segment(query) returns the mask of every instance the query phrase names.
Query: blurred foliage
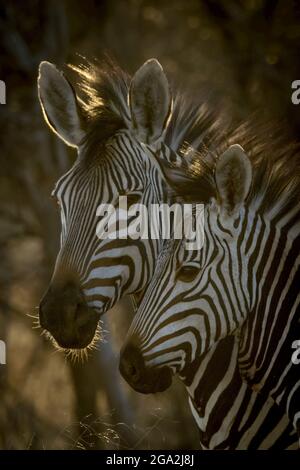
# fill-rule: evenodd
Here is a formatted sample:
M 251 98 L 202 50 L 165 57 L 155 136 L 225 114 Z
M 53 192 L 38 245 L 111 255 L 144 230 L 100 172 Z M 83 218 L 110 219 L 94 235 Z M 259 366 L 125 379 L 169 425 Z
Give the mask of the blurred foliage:
M 278 119 L 286 122 L 292 139 L 298 139 L 300 127 L 300 108 L 291 104 L 291 82 L 300 78 L 300 3 L 295 0 L 222 0 L 165 0 L 61 1 L 49 0 L 5 1 L 0 1 L 0 78 L 7 83 L 7 104 L 0 107 L 0 336 L 8 345 L 7 366 L 0 366 L 0 448 L 193 448 L 197 446 L 197 432 L 184 397 L 184 390 L 177 383 L 170 391 L 157 397 L 145 397 L 132 392 L 119 378 L 117 367 L 118 351 L 132 314 L 129 302 L 123 300 L 105 320 L 106 342 L 99 345 L 99 351 L 84 365 L 69 364 L 61 354 L 53 354 L 52 348 L 32 327 L 32 319 L 25 314 L 32 313 L 50 277 L 58 247 L 59 220 L 49 196 L 55 181 L 72 163 L 75 153 L 63 145 L 46 127 L 39 108 L 36 90 L 37 67 L 41 60 L 50 60 L 63 67 L 64 63 L 79 63 L 82 56 L 100 58 L 106 53 L 114 57 L 119 64 L 132 73 L 149 57 L 157 57 L 164 67 L 173 85 L 177 84 L 192 95 L 199 93 L 208 99 L 213 95 L 228 112 L 228 118 L 243 119 L 258 109 L 268 119 Z

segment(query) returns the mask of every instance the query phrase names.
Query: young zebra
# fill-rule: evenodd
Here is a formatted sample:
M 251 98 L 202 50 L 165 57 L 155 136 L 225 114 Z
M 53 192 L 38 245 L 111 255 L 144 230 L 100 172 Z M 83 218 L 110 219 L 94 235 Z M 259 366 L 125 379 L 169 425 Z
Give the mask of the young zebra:
M 175 242 L 158 269 L 134 320 L 121 354 L 120 367 L 123 376 L 136 390 L 146 393 L 161 391 L 170 386 L 174 372 L 179 374 L 186 384 L 192 401 L 194 413 L 201 430 L 206 432 L 211 420 L 218 425 L 208 430 L 206 443 L 209 448 L 244 446 L 248 439 L 248 446 L 269 446 L 276 437 L 277 424 L 268 445 L 264 438 L 270 427 L 270 422 L 277 423 L 278 416 L 286 414 L 295 431 L 288 430 L 284 446 L 296 441 L 296 429 L 299 434 L 300 386 L 300 370 L 291 360 L 293 343 L 300 338 L 299 307 L 300 214 L 299 195 L 299 153 L 296 149 L 277 147 L 279 141 L 274 139 L 273 144 L 261 144 L 259 140 L 252 142 L 252 153 L 249 158 L 240 146 L 233 145 L 219 157 L 214 168 L 200 160 L 192 164 L 198 176 L 194 177 L 177 169 L 165 172 L 168 179 L 183 195 L 207 202 L 204 213 L 204 244 L 201 250 L 186 253 L 183 242 Z M 253 411 L 257 427 L 244 428 L 249 433 L 243 443 L 242 428 Z M 267 415 L 257 407 L 260 398 L 274 401 Z M 253 390 L 252 395 L 240 378 L 239 369 Z M 248 405 L 259 390 L 258 401 L 254 407 Z M 213 393 L 211 398 L 206 391 L 206 382 Z M 238 392 L 237 402 L 232 405 L 232 397 Z M 283 418 L 279 426 L 286 426 Z M 265 417 L 269 423 L 264 425 Z
M 111 204 L 117 207 L 120 196 L 126 195 L 128 205 L 138 202 L 147 206 L 169 200 L 164 180 L 153 154 L 162 160 L 171 162 L 177 158 L 176 153 L 186 140 L 197 146 L 204 136 L 208 137 L 215 122 L 215 113 L 207 111 L 205 106 L 188 106 L 182 97 L 176 95 L 173 105 L 167 79 L 159 63 L 153 59 L 145 63 L 135 74 L 132 80 L 114 65 L 80 67 L 75 69 L 79 80 L 78 87 L 84 97 L 78 98 L 68 80 L 51 63 L 41 62 L 38 83 L 39 97 L 44 116 L 51 129 L 67 144 L 76 148 L 78 156 L 72 168 L 58 181 L 52 194 L 61 209 L 61 244 L 51 282 L 40 304 L 40 325 L 49 332 L 59 346 L 68 349 L 86 348 L 93 340 L 100 315 L 107 311 L 124 295 L 142 292 L 151 279 L 161 244 L 161 239 L 100 238 L 97 211 L 100 204 Z M 116 226 L 122 221 L 122 213 L 117 211 Z

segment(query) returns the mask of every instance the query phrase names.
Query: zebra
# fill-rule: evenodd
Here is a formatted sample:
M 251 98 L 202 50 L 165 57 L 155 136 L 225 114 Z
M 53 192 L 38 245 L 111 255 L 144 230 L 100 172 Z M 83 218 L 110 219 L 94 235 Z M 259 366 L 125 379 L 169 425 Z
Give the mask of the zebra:
M 206 353 L 195 358 L 184 359 L 178 373 L 181 380 L 185 385 L 188 393 L 190 408 L 199 430 L 201 449 L 286 449 L 294 449 L 298 447 L 296 432 L 283 411 L 267 396 L 253 390 L 242 380 L 238 364 L 238 346 L 237 335 L 231 335 L 221 340 Z M 136 326 L 129 341 L 121 353 L 120 370 L 123 376 L 136 391 L 143 393 L 163 392 L 171 383 L 171 376 L 165 365 L 169 366 L 176 374 L 176 356 L 172 355 L 173 364 L 169 359 L 172 352 L 172 344 L 167 344 L 162 353 L 153 349 L 149 349 L 149 361 L 147 347 L 145 349 L 146 371 L 139 353 L 134 347 Z M 181 256 L 181 243 L 173 241 L 162 250 L 158 259 L 154 277 L 140 305 L 141 312 L 149 305 L 156 307 L 152 302 L 158 282 L 163 288 L 170 282 L 170 271 L 175 270 Z M 188 300 L 195 298 L 195 270 L 197 259 L 194 251 L 185 251 L 185 269 L 182 273 L 182 281 L 186 283 Z M 189 355 L 191 347 L 178 341 L 178 353 L 182 347 L 185 355 Z M 153 346 L 160 345 L 160 331 L 153 322 L 153 328 L 157 337 Z M 167 296 L 161 293 L 160 299 L 167 300 Z M 158 359 L 160 368 L 154 368 Z M 142 318 L 138 323 L 142 325 Z M 175 301 L 180 302 L 178 297 Z
M 286 416 L 294 429 L 287 429 L 293 445 L 299 436 L 300 382 L 299 368 L 291 363 L 292 343 L 300 337 L 299 308 L 300 211 L 299 198 L 299 175 L 297 171 L 300 156 L 297 146 L 280 146 L 282 140 L 277 135 L 269 142 L 266 131 L 264 139 L 250 137 L 252 153 L 248 156 L 240 145 L 232 145 L 216 157 L 214 164 L 206 165 L 199 159 L 193 164 L 194 172 L 164 169 L 168 181 L 183 195 L 206 202 L 204 214 L 204 244 L 201 250 L 186 253 L 183 240 L 175 243 L 157 266 L 157 270 L 132 324 L 120 356 L 120 370 L 122 375 L 137 391 L 148 393 L 165 390 L 170 386 L 173 374 L 179 374 L 187 386 L 194 414 L 201 430 L 202 413 L 205 423 L 209 423 L 211 412 L 214 418 L 214 406 L 225 406 L 221 413 L 219 436 L 208 436 L 210 449 L 222 443 L 222 427 L 230 426 L 231 396 L 229 392 L 227 404 L 220 392 L 226 392 L 226 373 L 234 374 L 236 366 L 240 375 L 258 397 L 264 397 L 274 403 L 270 412 L 273 419 L 276 406 Z M 231 354 L 226 354 L 227 360 L 236 355 L 231 367 L 223 367 L 223 381 L 213 377 L 213 373 L 218 370 L 218 362 L 214 357 L 219 357 L 226 340 L 231 341 Z M 205 375 L 216 387 L 213 406 L 208 400 L 202 404 L 202 386 Z M 241 392 L 236 409 L 237 420 L 248 399 L 242 393 L 244 385 L 242 380 L 237 389 Z M 236 136 L 244 137 L 249 130 L 246 125 L 237 131 Z M 233 441 L 238 437 L 234 434 Z
M 93 347 L 97 338 L 100 316 L 112 307 L 125 294 L 140 296 L 152 277 L 156 260 L 162 243 L 161 239 L 100 239 L 97 235 L 97 209 L 100 204 L 113 204 L 116 208 L 119 196 L 126 195 L 128 205 L 138 202 L 146 206 L 168 200 L 169 196 L 163 175 L 157 161 L 176 162 L 182 146 L 186 140 L 197 148 L 200 141 L 208 137 L 216 122 L 215 113 L 205 105 L 190 105 L 184 95 L 176 92 L 172 98 L 167 78 L 159 62 L 155 59 L 151 59 L 140 67 L 131 79 L 117 66 L 109 61 L 105 64 L 87 64 L 72 68 L 78 79 L 78 95 L 67 79 L 53 64 L 44 61 L 40 64 L 38 82 L 38 93 L 44 117 L 51 130 L 68 145 L 76 148 L 77 158 L 71 169 L 58 180 L 52 193 L 53 198 L 60 208 L 61 224 L 61 244 L 51 280 L 39 307 L 39 319 L 41 327 L 47 332 L 56 346 L 71 352 Z M 117 222 L 122 219 L 117 212 Z

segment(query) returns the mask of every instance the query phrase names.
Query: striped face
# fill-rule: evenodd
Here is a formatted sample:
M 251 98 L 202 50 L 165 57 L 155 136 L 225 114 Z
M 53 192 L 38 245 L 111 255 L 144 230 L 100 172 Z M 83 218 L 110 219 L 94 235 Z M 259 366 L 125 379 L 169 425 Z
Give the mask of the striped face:
M 238 207 L 231 208 L 224 199 L 217 202 L 213 197 L 209 204 L 205 204 L 204 217 L 204 242 L 201 250 L 186 251 L 184 241 L 172 243 L 162 254 L 152 281 L 146 292 L 142 303 L 133 321 L 121 357 L 121 371 L 126 379 L 136 390 L 148 392 L 156 391 L 154 382 L 159 382 L 157 376 L 153 382 L 150 374 L 160 375 L 162 381 L 167 376 L 166 367 L 170 373 L 184 373 L 184 369 L 190 365 L 222 338 L 234 332 L 243 321 L 250 309 L 250 301 L 254 296 L 252 273 L 249 267 L 251 254 L 255 248 L 253 225 L 253 219 L 246 208 L 238 201 Z M 160 386 L 160 390 L 170 384 L 170 378 Z M 238 157 L 237 167 L 244 160 L 244 154 Z M 233 169 L 233 174 L 238 174 L 231 159 L 230 165 Z M 233 149 L 232 158 L 236 159 L 236 149 Z M 228 168 L 222 168 L 222 172 L 228 173 Z
M 163 159 L 171 152 L 162 142 L 171 112 L 172 104 L 168 83 L 160 64 L 154 59 L 147 62 L 136 72 L 129 86 L 125 78 L 116 74 L 114 70 L 102 72 L 98 70 L 91 73 L 81 70 L 88 102 L 79 101 L 68 81 L 53 65 L 45 62 L 41 64 L 38 82 L 39 96 L 45 118 L 52 130 L 69 145 L 77 147 L 78 157 L 72 169 L 57 182 L 53 195 L 61 209 L 61 244 L 51 282 L 40 304 L 40 325 L 55 338 L 59 346 L 68 349 L 83 349 L 93 341 L 98 322 L 99 316 L 111 308 L 122 295 L 142 291 L 153 274 L 155 260 L 159 251 L 159 240 L 113 236 L 119 227 L 119 221 L 124 219 L 124 213 L 118 209 L 120 196 L 127 196 L 127 208 L 134 203 L 144 204 L 147 208 L 150 204 L 162 202 L 164 198 L 163 178 L 153 154 Z M 111 223 L 103 206 L 117 209 L 114 213 L 115 228 L 109 225 L 110 237 L 107 236 L 106 225 Z M 127 227 L 131 220 L 125 220 Z
M 104 152 L 89 165 L 84 162 L 84 156 L 58 181 L 52 194 L 60 207 L 61 221 L 61 247 L 58 255 L 52 282 L 68 276 L 77 280 L 82 288 L 88 305 L 101 313 L 111 308 L 122 295 L 139 291 L 149 282 L 154 268 L 154 262 L 159 250 L 159 240 L 143 239 L 119 239 L 119 233 L 115 229 L 115 239 L 102 238 L 97 228 L 103 216 L 97 216 L 97 211 L 100 205 L 109 204 L 116 208 L 116 229 L 118 228 L 122 215 L 118 210 L 119 196 L 126 196 L 128 208 L 133 204 L 140 203 L 146 206 L 162 201 L 164 196 L 163 181 L 155 162 L 150 156 L 146 146 L 136 142 L 127 131 L 118 133 L 105 147 Z
M 137 202 L 148 207 L 153 203 L 157 204 L 165 199 L 164 183 L 160 171 L 146 146 L 135 141 L 126 130 L 119 133 L 106 144 L 105 155 L 99 155 L 99 159 L 95 158 L 91 164 L 85 163 L 83 155 L 74 165 L 56 184 L 52 194 L 60 209 L 61 221 L 61 243 L 49 289 L 51 291 L 69 284 L 79 286 L 91 317 L 96 313 L 97 317 L 111 308 L 123 295 L 141 291 L 151 279 L 161 243 L 159 239 L 128 238 L 120 239 L 118 230 L 120 222 L 124 220 L 124 214 L 118 210 L 120 196 L 126 196 L 128 209 Z M 108 204 L 115 207 L 115 232 L 112 238 L 104 238 L 98 228 L 105 216 L 98 214 L 99 207 Z
M 246 211 L 242 210 L 233 231 L 222 224 L 215 203 L 205 206 L 204 233 L 204 243 L 201 250 L 187 251 L 184 242 L 175 242 L 161 255 L 152 281 L 146 292 L 142 303 L 133 321 L 123 352 L 124 362 L 134 361 L 134 355 L 128 356 L 126 351 L 129 343 L 131 351 L 135 345 L 135 356 L 140 357 L 139 361 L 147 371 L 167 367 L 174 373 L 181 373 L 197 359 L 222 338 L 233 332 L 244 319 L 250 308 L 250 283 L 248 277 L 248 265 L 253 247 L 250 240 L 246 251 L 246 246 L 243 242 L 246 230 L 251 228 L 251 222 L 246 215 Z M 141 373 L 140 380 L 144 380 Z

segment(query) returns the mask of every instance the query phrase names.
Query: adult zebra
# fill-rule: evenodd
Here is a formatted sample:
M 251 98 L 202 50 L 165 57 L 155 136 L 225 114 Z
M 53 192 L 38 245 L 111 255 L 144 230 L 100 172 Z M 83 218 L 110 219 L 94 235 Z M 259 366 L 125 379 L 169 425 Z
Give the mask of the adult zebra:
M 60 205 L 62 222 L 61 248 L 51 284 L 41 304 L 41 325 L 48 328 L 61 346 L 81 347 L 89 341 L 93 334 L 98 317 L 93 312 L 101 313 L 112 306 L 116 300 L 124 294 L 137 291 L 149 282 L 153 270 L 154 260 L 160 248 L 160 240 L 138 241 L 129 240 L 100 241 L 95 237 L 96 231 L 95 211 L 100 202 L 115 202 L 120 194 L 128 193 L 133 200 L 146 188 L 145 194 L 139 199 L 146 204 L 166 198 L 163 183 L 152 158 L 153 145 L 143 145 L 140 140 L 145 140 L 143 120 L 146 109 L 145 95 L 148 96 L 147 106 L 157 107 L 151 117 L 154 131 L 160 127 L 162 134 L 167 123 L 160 124 L 163 110 L 169 109 L 165 78 L 158 64 L 152 61 L 145 64 L 131 82 L 131 101 L 135 93 L 139 93 L 140 110 L 135 105 L 128 109 L 127 98 L 129 90 L 129 80 L 121 71 L 112 67 L 82 69 L 78 71 L 83 82 L 79 88 L 83 88 L 89 98 L 84 102 L 78 100 L 68 82 L 51 64 L 43 63 L 40 68 L 39 93 L 46 120 L 52 129 L 69 144 L 77 147 L 79 155 L 74 167 L 57 182 L 54 194 Z M 214 115 L 205 111 L 203 107 L 198 109 L 188 106 L 179 100 L 175 100 L 174 108 L 163 143 L 158 148 L 161 159 L 171 160 L 176 157 L 174 153 L 185 140 L 192 142 L 195 147 L 204 140 L 208 141 L 212 129 L 216 121 Z M 76 321 L 86 314 L 91 314 L 91 324 L 84 325 L 84 331 L 76 331 Z M 132 127 L 130 113 L 137 113 L 141 128 Z M 160 98 L 160 106 L 156 105 L 155 96 Z M 219 141 L 214 134 L 214 144 Z
M 300 387 L 299 367 L 291 363 L 292 343 L 300 337 L 299 310 L 300 213 L 299 196 L 299 152 L 294 149 L 276 147 L 279 142 L 275 139 L 272 143 L 251 142 L 253 151 L 249 159 L 240 146 L 232 146 L 217 159 L 215 169 L 199 160 L 193 164 L 194 174 L 196 167 L 197 178 L 181 171 L 166 171 L 167 179 L 183 194 L 207 202 L 204 213 L 204 244 L 201 251 L 185 252 L 183 242 L 175 244 L 176 248 L 172 247 L 152 281 L 134 320 L 121 355 L 120 368 L 124 377 L 136 390 L 148 393 L 167 388 L 170 384 L 174 373 L 179 373 L 187 385 L 194 404 L 193 408 L 200 424 L 202 412 L 207 421 L 210 417 L 209 400 L 201 402 L 206 378 L 219 368 L 218 361 L 222 349 L 229 362 L 231 352 L 239 363 L 243 375 L 256 392 L 275 401 L 272 416 L 277 405 L 299 433 Z M 232 409 L 227 407 L 221 414 L 219 438 L 212 443 L 211 447 L 222 441 L 222 429 Z M 250 397 L 244 399 L 242 394 L 238 396 L 237 419 Z M 227 363 L 224 376 L 234 377 L 237 365 Z M 224 404 L 224 396 L 220 395 L 215 403 Z M 210 376 L 213 384 L 223 383 Z M 226 338 L 230 346 L 226 354 Z M 242 381 L 235 390 L 242 390 Z M 208 351 L 211 356 L 202 356 Z M 230 338 L 234 333 L 238 339 Z
M 82 99 L 78 98 L 69 82 L 51 63 L 41 62 L 38 83 L 40 103 L 46 120 L 51 129 L 70 146 L 76 147 L 78 156 L 74 165 L 56 184 L 53 195 L 60 208 L 62 229 L 61 234 L 61 244 L 51 282 L 40 304 L 40 325 L 49 332 L 59 346 L 72 350 L 88 347 L 93 340 L 100 315 L 111 308 L 123 295 L 142 292 L 153 274 L 155 261 L 160 250 L 161 239 L 135 239 L 130 238 L 100 239 L 95 233 L 100 219 L 96 215 L 99 204 L 111 204 L 118 207 L 119 196 L 126 194 L 128 205 L 138 202 L 147 206 L 169 200 L 166 187 L 154 154 L 162 160 L 171 162 L 177 158 L 176 153 L 186 140 L 197 147 L 198 143 L 210 134 L 210 129 L 216 124 L 215 113 L 207 111 L 205 106 L 189 106 L 180 95 L 175 95 L 173 107 L 167 79 L 159 63 L 153 59 L 145 63 L 135 74 L 131 81 L 119 68 L 111 64 L 76 68 Z M 119 210 L 116 214 L 118 223 L 123 217 Z

